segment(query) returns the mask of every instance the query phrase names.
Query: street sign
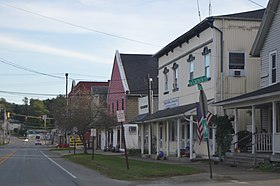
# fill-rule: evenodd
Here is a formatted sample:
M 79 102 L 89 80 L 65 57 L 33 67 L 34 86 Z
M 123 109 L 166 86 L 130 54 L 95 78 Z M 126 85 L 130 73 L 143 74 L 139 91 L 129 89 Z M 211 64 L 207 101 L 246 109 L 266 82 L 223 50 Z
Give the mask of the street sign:
M 208 78 L 206 76 L 202 76 L 197 78 L 191 79 L 189 81 L 189 85 L 187 86 L 192 86 L 198 84 L 208 81 Z
M 91 136 L 92 137 L 96 137 L 96 129 L 91 129 L 90 137 Z
M 120 122 L 125 122 L 125 117 L 124 110 L 118 110 L 116 111 L 117 117 L 117 121 Z

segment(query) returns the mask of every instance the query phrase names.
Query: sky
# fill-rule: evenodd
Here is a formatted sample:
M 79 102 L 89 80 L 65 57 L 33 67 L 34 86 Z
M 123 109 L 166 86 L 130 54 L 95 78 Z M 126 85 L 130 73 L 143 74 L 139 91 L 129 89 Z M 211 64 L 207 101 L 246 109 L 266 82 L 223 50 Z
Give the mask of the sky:
M 23 97 L 43 100 L 54 98 L 58 95 L 66 93 L 66 80 L 65 73 L 68 73 L 68 93 L 70 90 L 72 81 L 108 81 L 111 77 L 113 63 L 116 50 L 121 53 L 132 54 L 154 54 L 178 37 L 183 34 L 210 15 L 214 16 L 254 10 L 266 7 L 268 0 L 211 0 L 211 10 L 209 15 L 209 0 L 100 0 L 0 0 L 0 97 L 11 103 L 23 104 Z M 199 19 L 198 9 L 200 13 Z

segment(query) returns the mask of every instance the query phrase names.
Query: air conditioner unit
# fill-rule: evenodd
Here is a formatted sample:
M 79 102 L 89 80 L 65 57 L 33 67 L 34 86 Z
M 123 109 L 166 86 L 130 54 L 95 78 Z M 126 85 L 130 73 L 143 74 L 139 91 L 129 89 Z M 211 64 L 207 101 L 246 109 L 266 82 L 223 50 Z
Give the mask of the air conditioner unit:
M 241 76 L 241 71 L 239 70 L 235 70 L 234 72 L 234 76 L 238 76 L 236 77 Z

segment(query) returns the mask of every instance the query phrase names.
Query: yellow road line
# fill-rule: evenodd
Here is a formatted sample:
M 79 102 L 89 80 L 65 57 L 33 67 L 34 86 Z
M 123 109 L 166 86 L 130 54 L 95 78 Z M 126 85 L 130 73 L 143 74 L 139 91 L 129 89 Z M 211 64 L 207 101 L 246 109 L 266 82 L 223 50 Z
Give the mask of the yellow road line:
M 2 164 L 16 153 L 16 151 L 14 151 L 10 153 L 5 155 L 6 156 L 0 157 L 0 166 Z

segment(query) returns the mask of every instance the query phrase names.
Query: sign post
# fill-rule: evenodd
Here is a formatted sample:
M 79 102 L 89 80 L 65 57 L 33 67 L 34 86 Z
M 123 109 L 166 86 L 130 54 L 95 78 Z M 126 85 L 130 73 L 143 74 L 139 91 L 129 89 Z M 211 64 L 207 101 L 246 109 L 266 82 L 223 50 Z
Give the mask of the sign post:
M 197 85 L 200 92 L 199 98 L 199 102 L 202 115 L 203 119 L 202 118 L 203 133 L 203 137 L 206 138 L 207 145 L 208 157 L 210 173 L 210 177 L 212 180 L 212 170 L 210 154 L 209 141 L 209 134 L 208 130 L 209 130 L 207 121 L 206 120 L 206 116 L 208 112 L 207 99 L 207 98 L 204 92 L 203 87 L 201 84 L 201 83 L 209 81 L 208 80 L 208 78 L 206 76 L 203 76 L 189 80 L 189 86 L 192 86 Z
M 125 122 L 125 117 L 124 110 L 118 110 L 117 113 L 117 121 L 121 123 L 122 133 L 122 137 L 124 141 L 124 145 L 125 155 L 126 160 L 127 170 L 129 170 L 128 158 L 126 145 L 126 141 L 125 137 L 124 130 L 123 122 Z
M 92 138 L 92 160 L 94 160 L 94 139 L 96 135 L 96 129 L 91 129 L 91 131 L 90 135 Z

